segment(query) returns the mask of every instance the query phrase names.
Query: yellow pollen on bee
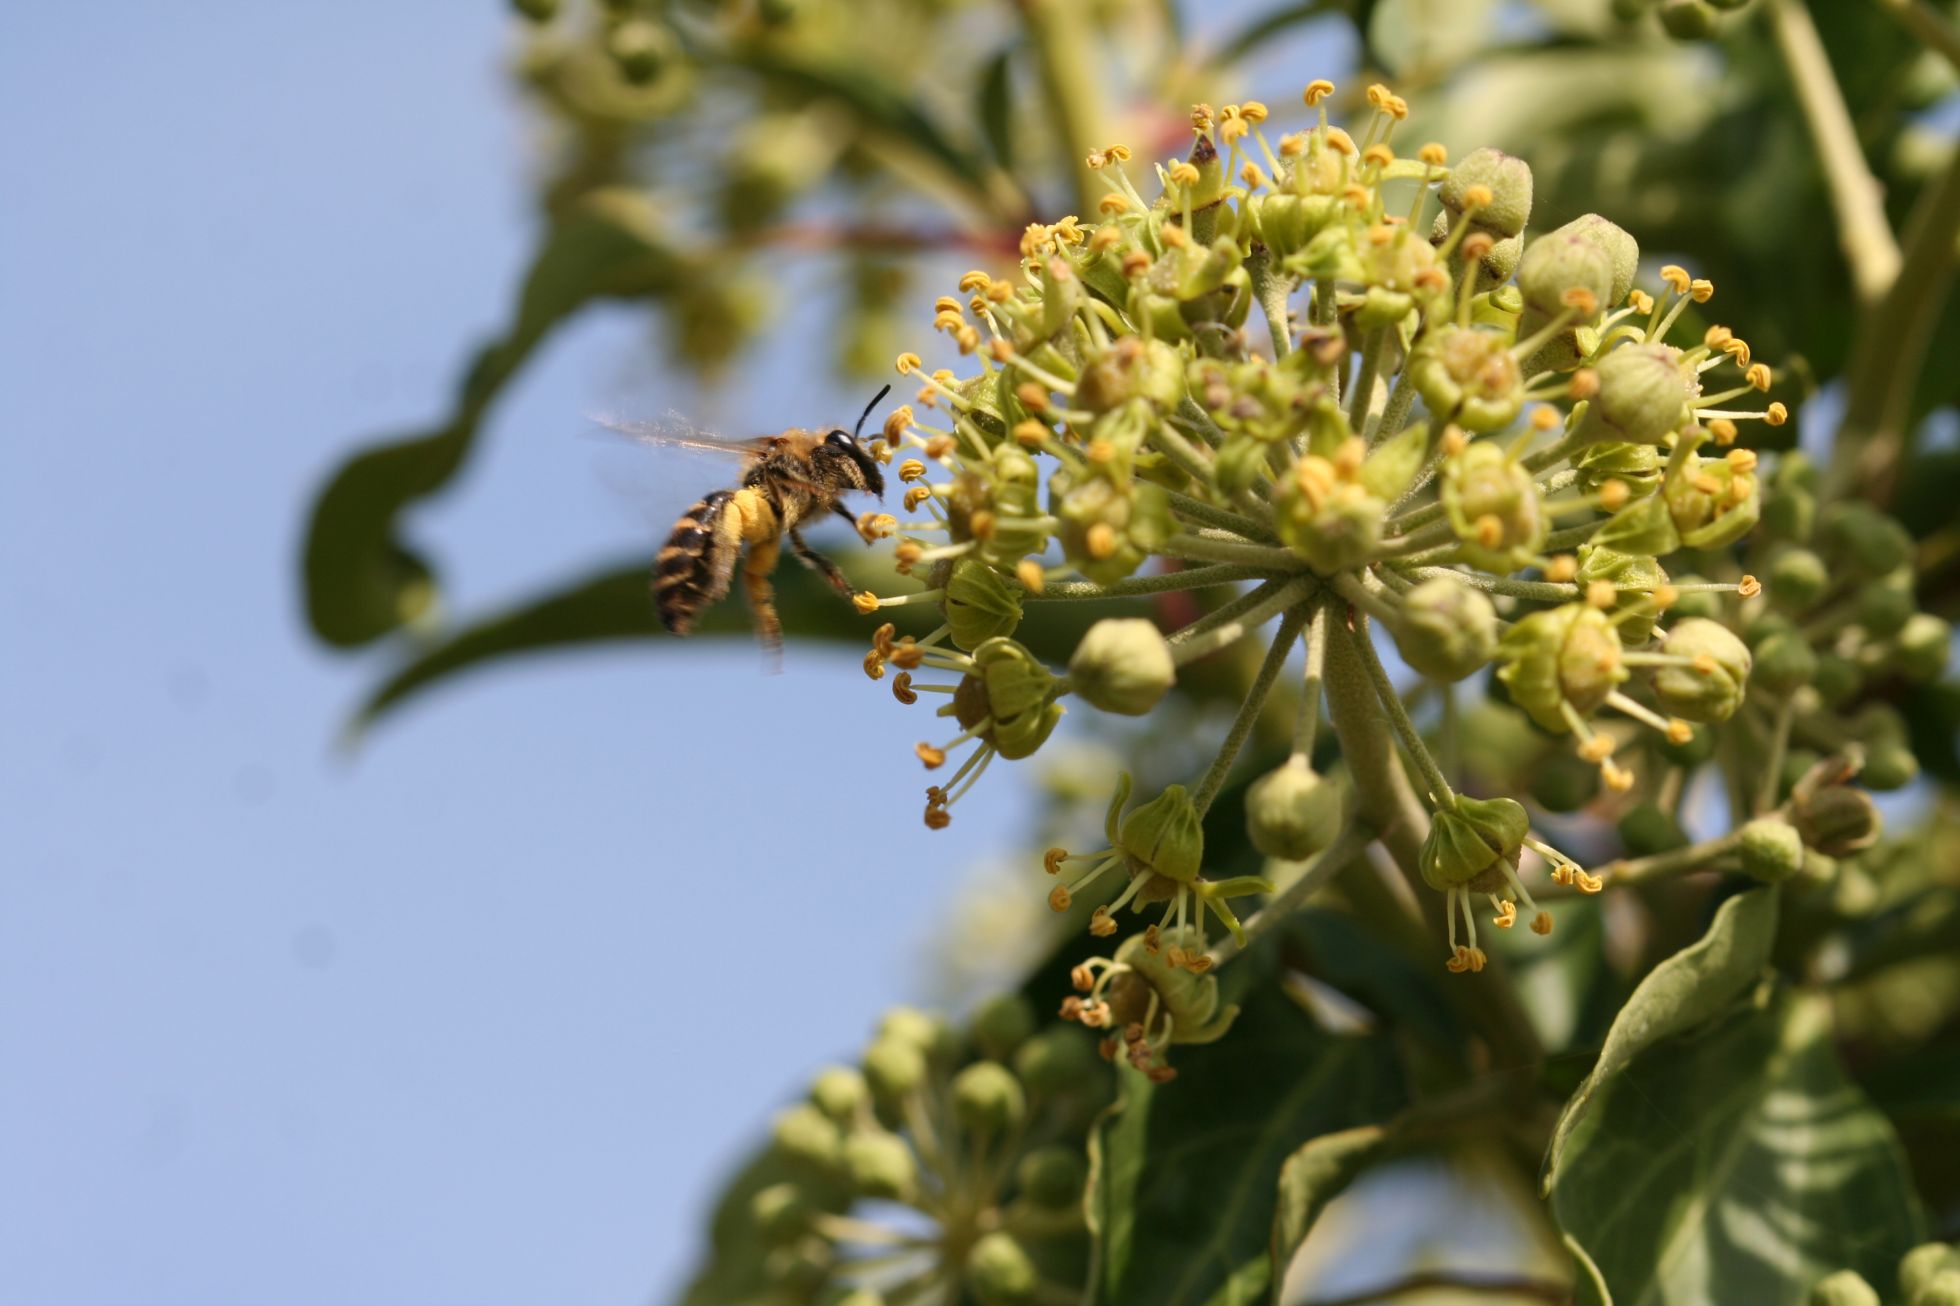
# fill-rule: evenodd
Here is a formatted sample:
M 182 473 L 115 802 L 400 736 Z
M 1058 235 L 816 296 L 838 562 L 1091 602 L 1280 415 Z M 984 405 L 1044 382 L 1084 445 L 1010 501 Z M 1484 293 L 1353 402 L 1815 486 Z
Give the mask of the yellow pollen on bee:
M 1547 580 L 1557 583 L 1569 583 L 1576 574 L 1577 563 L 1576 557 L 1571 554 L 1558 554 L 1549 559 L 1544 569 Z
M 919 355 L 908 351 L 899 354 L 895 361 L 896 372 L 901 375 L 909 375 L 922 369 L 923 363 Z
M 1767 391 L 1773 383 L 1773 375 L 1771 369 L 1765 364 L 1759 362 L 1750 365 L 1745 371 L 1745 380 L 1753 388 L 1760 391 Z
M 1617 590 L 1610 581 L 1599 579 L 1589 583 L 1586 592 L 1586 600 L 1591 606 L 1601 609 L 1611 608 L 1617 601 Z
M 1648 293 L 1643 290 L 1637 288 L 1630 290 L 1627 303 L 1639 314 L 1647 314 L 1652 312 L 1654 308 L 1654 300 Z
M 1762 593 L 1762 585 L 1758 578 L 1750 574 L 1745 574 L 1738 583 L 1737 592 L 1741 598 L 1752 598 Z
M 1665 736 L 1669 742 L 1678 746 L 1688 744 L 1693 738 L 1694 731 L 1691 724 L 1679 718 L 1669 718 L 1666 723 Z
M 1540 911 L 1534 916 L 1530 927 L 1533 932 L 1542 936 L 1550 934 L 1553 928 L 1553 918 L 1548 912 Z
M 1575 310 L 1582 316 L 1590 317 L 1598 311 L 1597 298 L 1590 289 L 1578 286 L 1566 288 L 1560 297 L 1561 303 Z
M 1608 480 L 1601 485 L 1598 493 L 1601 506 L 1609 511 L 1617 511 L 1628 502 L 1631 492 L 1626 482 L 1616 478 Z
M 1179 161 L 1169 169 L 1168 176 L 1172 184 L 1183 187 L 1195 186 L 1201 177 L 1199 169 L 1187 161 Z
M 1107 522 L 1095 522 L 1088 530 L 1085 541 L 1086 550 L 1092 559 L 1103 560 L 1110 558 L 1115 554 L 1119 541 L 1116 531 Z
M 1434 166 L 1443 166 L 1447 164 L 1448 158 L 1448 151 L 1441 143 L 1429 142 L 1421 146 L 1417 153 L 1418 159 L 1427 165 Z
M 1059 913 L 1067 911 L 1072 903 L 1072 895 L 1066 886 L 1057 884 L 1048 894 L 1047 901 L 1052 910 Z
M 915 747 L 915 753 L 927 770 L 936 769 L 945 763 L 946 755 L 943 750 L 921 741 Z
M 1032 559 L 1023 559 L 1016 565 L 1016 577 L 1031 594 L 1040 595 L 1045 588 L 1046 576 L 1040 564 Z
M 915 705 L 919 696 L 912 686 L 912 678 L 908 672 L 900 672 L 895 675 L 892 686 L 892 694 L 902 705 Z
M 1674 585 L 1663 583 L 1655 588 L 1650 595 L 1650 600 L 1657 611 L 1663 611 L 1673 606 L 1679 600 L 1679 591 Z
M 1577 750 L 1578 755 L 1587 762 L 1596 764 L 1608 761 L 1614 750 L 1613 741 L 1607 735 L 1595 734 L 1580 745 Z
M 852 602 L 855 609 L 860 615 L 869 615 L 877 611 L 879 604 L 879 598 L 869 590 L 860 590 L 852 596 Z
M 1712 299 L 1716 288 L 1711 280 L 1698 278 L 1691 281 L 1688 292 L 1691 299 L 1696 303 L 1705 303 Z
M 1768 405 L 1764 415 L 1764 420 L 1769 426 L 1776 427 L 1784 425 L 1788 418 L 1788 410 L 1782 402 L 1773 402 Z
M 1707 424 L 1707 428 L 1718 447 L 1732 445 L 1738 436 L 1738 429 L 1732 420 L 1725 418 L 1713 418 Z
M 1669 264 L 1662 267 L 1660 274 L 1662 280 L 1678 294 L 1687 294 L 1692 284 L 1692 279 L 1686 269 L 1678 265 Z
M 1304 88 L 1303 99 L 1307 107 L 1314 107 L 1334 93 L 1336 88 L 1332 81 L 1325 79 L 1314 79 Z

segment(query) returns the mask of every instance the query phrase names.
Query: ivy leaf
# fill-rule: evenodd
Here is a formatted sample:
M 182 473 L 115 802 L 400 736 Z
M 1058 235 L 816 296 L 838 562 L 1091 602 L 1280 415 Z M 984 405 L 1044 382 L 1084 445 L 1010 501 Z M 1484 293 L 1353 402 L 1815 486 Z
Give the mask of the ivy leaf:
M 1320 1214 L 1360 1173 L 1382 1155 L 1389 1132 L 1381 1125 L 1365 1125 L 1324 1135 L 1307 1142 L 1286 1159 L 1280 1171 L 1277 1209 L 1272 1230 L 1271 1265 L 1274 1278 L 1280 1278 Z
M 1548 1195 L 1556 1184 L 1570 1137 L 1586 1118 L 1596 1095 L 1643 1051 L 1666 1038 L 1701 1024 L 1721 1013 L 1756 982 L 1767 962 L 1777 920 L 1777 900 L 1772 889 L 1758 888 L 1723 901 L 1703 938 L 1656 966 L 1636 988 L 1609 1029 L 1597 1063 L 1561 1113 L 1550 1146 L 1543 1186 Z
M 530 267 L 511 326 L 503 338 L 479 350 L 466 374 L 450 418 L 439 428 L 364 449 L 340 467 L 315 502 L 302 554 L 308 619 L 319 638 L 338 647 L 357 647 L 391 632 L 428 609 L 436 594 L 432 568 L 400 540 L 399 519 L 404 508 L 442 488 L 465 463 L 489 407 L 528 357 L 557 326 L 594 298 L 651 295 L 670 285 L 676 263 L 655 232 L 643 201 L 629 192 L 608 190 L 588 194 L 554 224 Z
M 1018 47 L 1008 46 L 995 55 L 985 66 L 978 89 L 977 118 L 992 155 L 1002 170 L 1011 174 L 1018 160 L 1014 135 L 1014 112 L 1012 74 L 1012 58 Z
M 1332 1036 L 1320 1031 L 1275 982 L 1261 981 L 1239 997 L 1245 1005 L 1229 1036 L 1216 1044 L 1175 1048 L 1176 1080 L 1158 1086 L 1126 1066 L 1120 1070 L 1119 1098 L 1091 1133 L 1094 1167 L 1087 1203 L 1099 1246 L 1091 1299 L 1126 1306 L 1203 1306 L 1210 1302 L 1244 1301 L 1256 1278 L 1255 1259 L 1269 1266 L 1276 1185 L 1283 1160 L 1306 1139 L 1393 1114 L 1403 1096 L 1391 1048 L 1385 1038 Z
M 1831 1048 L 1829 1003 L 1817 995 L 1794 995 L 1736 1013 L 1703 1035 L 1652 1043 L 1596 1091 L 1592 1107 L 1570 1135 L 1551 1200 L 1554 1216 L 1575 1248 L 1589 1295 L 1623 1303 L 1748 1301 L 1766 1306 L 1801 1306 L 1817 1278 L 1848 1265 L 1876 1283 L 1889 1280 L 1898 1257 L 1924 1235 L 1904 1153 L 1888 1122 L 1844 1075 Z

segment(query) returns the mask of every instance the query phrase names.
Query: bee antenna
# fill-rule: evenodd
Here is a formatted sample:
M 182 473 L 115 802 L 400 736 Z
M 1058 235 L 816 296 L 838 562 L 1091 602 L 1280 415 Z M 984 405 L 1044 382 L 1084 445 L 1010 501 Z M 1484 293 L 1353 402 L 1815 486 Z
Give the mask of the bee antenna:
M 853 431 L 853 438 L 856 439 L 861 435 L 862 427 L 873 411 L 878 405 L 889 393 L 893 386 L 887 383 L 869 403 L 858 420 Z

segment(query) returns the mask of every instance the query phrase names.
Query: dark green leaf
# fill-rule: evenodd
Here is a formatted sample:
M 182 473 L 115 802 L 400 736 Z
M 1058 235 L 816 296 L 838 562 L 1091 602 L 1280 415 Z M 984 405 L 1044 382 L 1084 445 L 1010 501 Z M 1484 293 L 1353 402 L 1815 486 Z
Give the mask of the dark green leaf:
M 399 515 L 409 504 L 442 488 L 464 463 L 489 406 L 528 356 L 557 325 L 595 297 L 652 294 L 672 277 L 672 259 L 652 235 L 634 198 L 618 194 L 591 195 L 552 228 L 530 269 L 511 328 L 504 338 L 480 350 L 468 370 L 449 421 L 435 430 L 372 447 L 355 455 L 334 474 L 315 503 L 304 547 L 303 567 L 309 619 L 318 637 L 335 646 L 354 647 L 388 634 L 426 609 L 434 597 L 433 570 L 399 539 Z
M 1571 1134 L 1551 1198 L 1555 1218 L 1597 1270 L 1615 1303 L 1731 1302 L 1800 1306 L 1817 1277 L 1848 1265 L 1875 1283 L 1889 1280 L 1898 1257 L 1921 1238 L 1922 1225 L 1903 1152 L 1887 1121 L 1843 1075 L 1831 1046 L 1828 1001 L 1803 994 L 1738 1012 L 1704 1034 L 1651 1043 L 1597 1090 L 1592 1108 Z
M 1277 1278 L 1289 1264 L 1316 1220 L 1330 1202 L 1342 1193 L 1359 1173 L 1381 1156 L 1388 1133 L 1381 1125 L 1367 1125 L 1328 1134 L 1305 1143 L 1284 1161 L 1278 1183 L 1278 1199 L 1272 1234 L 1272 1266 Z
M 1307 1139 L 1393 1114 L 1402 1093 L 1390 1047 L 1384 1039 L 1334 1037 L 1319 1031 L 1275 983 L 1265 980 L 1243 995 L 1245 1007 L 1229 1035 L 1218 1044 L 1173 1049 L 1178 1079 L 1155 1086 L 1139 1073 L 1122 1068 L 1119 1100 L 1091 1135 L 1097 1170 L 1088 1200 L 1100 1245 L 1094 1300 L 1126 1306 L 1196 1306 L 1217 1299 L 1229 1283 L 1248 1284 L 1249 1262 L 1268 1258 L 1277 1180 L 1284 1159 Z
M 1556 1127 L 1547 1160 L 1544 1188 L 1549 1194 L 1555 1185 L 1571 1135 L 1584 1123 L 1595 1096 L 1643 1050 L 1674 1034 L 1681 1033 L 1720 1014 L 1757 981 L 1767 961 L 1777 921 L 1776 891 L 1765 888 L 1740 894 L 1722 903 L 1704 937 L 1659 965 L 1636 988 L 1610 1028 L 1595 1068 L 1564 1108 Z
M 977 109 L 978 120 L 992 154 L 1002 170 L 1011 173 L 1016 165 L 1017 152 L 1014 137 L 1014 111 L 1012 77 L 1012 61 L 1017 47 L 1009 46 L 1001 51 L 986 65 L 980 82 Z

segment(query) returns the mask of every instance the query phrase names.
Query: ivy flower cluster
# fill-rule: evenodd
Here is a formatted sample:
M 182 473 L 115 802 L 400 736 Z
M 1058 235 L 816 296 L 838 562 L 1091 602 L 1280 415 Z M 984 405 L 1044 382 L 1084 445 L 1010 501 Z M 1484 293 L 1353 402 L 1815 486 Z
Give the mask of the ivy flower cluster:
M 1163 1075 L 1167 1045 L 1220 1033 L 1209 922 L 1244 940 L 1235 900 L 1272 892 L 1271 883 L 1207 866 L 1203 823 L 1282 671 L 1303 647 L 1306 676 L 1291 758 L 1247 790 L 1248 837 L 1262 855 L 1308 859 L 1359 827 L 1355 795 L 1312 767 L 1324 686 L 1392 737 L 1429 822 L 1414 873 L 1447 900 L 1449 969 L 1481 971 L 1477 903 L 1497 927 L 1553 928 L 1525 880 L 1542 860 L 1555 893 L 1599 891 L 1603 881 L 1540 836 L 1516 798 L 1459 793 L 1416 726 L 1374 643 L 1378 626 L 1418 677 L 1445 686 L 1493 668 L 1494 690 L 1586 760 L 1610 794 L 1647 795 L 1641 757 L 1674 771 L 1743 710 L 1753 681 L 1772 671 L 1766 719 L 1780 771 L 1793 731 L 1836 748 L 1828 706 L 1872 668 L 1944 661 L 1945 635 L 1911 613 L 1909 578 L 1883 592 L 1858 580 L 1902 569 L 1897 526 L 1853 508 L 1803 520 L 1805 467 L 1789 456 L 1774 471 L 1796 508 L 1765 507 L 1765 468 L 1742 432 L 1789 417 L 1745 337 L 1709 316 L 1717 288 L 1679 265 L 1646 266 L 1632 235 L 1596 213 L 1531 236 L 1532 174 L 1523 160 L 1480 148 L 1452 166 L 1439 145 L 1398 153 L 1406 102 L 1379 85 L 1354 132 L 1329 121 L 1330 82 L 1307 87 L 1308 127 L 1278 133 L 1262 103 L 1193 107 L 1189 154 L 1145 169 L 1119 144 L 1087 159 L 1107 187 L 1097 214 L 1028 227 L 1014 277 L 971 271 L 936 306 L 935 324 L 969 366 L 928 372 L 912 352 L 896 363 L 920 388 L 873 445 L 905 485 L 895 564 L 917 591 L 856 597 L 861 612 L 929 604 L 942 621 L 922 639 L 880 625 L 863 665 L 903 703 L 930 702 L 939 725 L 915 751 L 937 780 L 926 792 L 925 822 L 941 828 L 995 757 L 1023 759 L 1043 747 L 1072 700 L 1122 716 L 1149 714 L 1192 663 L 1246 639 L 1266 644 L 1259 671 L 1205 774 L 1131 803 L 1128 779 L 1110 807 L 1106 848 L 1046 855 L 1058 912 L 1095 898 L 1089 933 L 1113 938 L 1122 911 L 1159 913 L 1082 971 L 1064 1014 L 1123 1035 L 1107 1048 Z M 1110 618 L 1090 626 L 1065 667 L 1051 667 L 1014 638 L 1028 604 L 1188 592 L 1203 614 L 1172 630 L 1144 618 Z M 1812 544 L 1857 561 L 1840 573 Z M 1746 566 L 1773 576 L 1772 597 Z

